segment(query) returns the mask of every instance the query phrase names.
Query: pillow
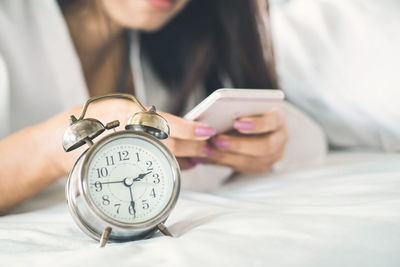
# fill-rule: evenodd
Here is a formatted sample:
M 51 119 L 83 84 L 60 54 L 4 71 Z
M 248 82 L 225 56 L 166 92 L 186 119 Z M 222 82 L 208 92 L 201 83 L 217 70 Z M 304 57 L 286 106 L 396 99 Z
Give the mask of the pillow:
M 382 1 L 364 0 L 349 0 L 345 1 L 327 0 L 293 0 L 289 1 L 271 0 L 271 24 L 278 71 L 281 86 L 290 101 L 314 118 L 324 128 L 331 146 L 342 148 L 364 148 L 389 151 L 400 151 L 400 112 L 398 101 L 400 97 L 400 77 L 399 73 L 400 51 L 400 2 L 395 0 Z

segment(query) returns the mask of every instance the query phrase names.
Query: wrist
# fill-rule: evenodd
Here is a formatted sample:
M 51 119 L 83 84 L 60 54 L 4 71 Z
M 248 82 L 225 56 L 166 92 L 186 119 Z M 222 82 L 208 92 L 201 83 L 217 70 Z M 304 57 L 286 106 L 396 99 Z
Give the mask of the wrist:
M 30 133 L 33 138 L 34 145 L 36 153 L 36 156 L 40 158 L 41 166 L 40 165 L 41 172 L 46 173 L 45 177 L 47 177 L 52 180 L 54 180 L 63 175 L 62 174 L 56 161 L 58 157 L 56 150 L 52 141 L 51 131 L 47 122 L 44 122 L 29 128 Z
M 68 126 L 68 122 L 67 117 L 62 115 L 58 115 L 46 121 L 34 126 L 30 128 L 32 135 L 34 138 L 35 147 L 39 157 L 43 159 L 44 166 L 43 167 L 49 177 L 52 177 L 53 180 L 67 175 L 69 170 L 68 168 L 69 164 L 68 154 L 63 150 L 62 145 L 62 137 L 65 130 Z

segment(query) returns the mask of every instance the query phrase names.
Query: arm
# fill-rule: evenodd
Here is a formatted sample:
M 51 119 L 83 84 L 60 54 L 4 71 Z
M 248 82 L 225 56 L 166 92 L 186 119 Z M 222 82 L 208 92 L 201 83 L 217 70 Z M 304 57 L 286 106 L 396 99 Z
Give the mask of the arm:
M 27 128 L 26 128 L 0 141 L 0 215 L 13 206 L 32 196 L 53 182 L 58 178 L 66 174 L 56 163 L 53 156 L 60 153 L 62 149 L 56 149 L 50 145 L 56 142 L 55 137 L 50 135 L 53 126 L 51 122 L 47 122 Z
M 83 147 L 68 153 L 64 152 L 61 144 L 63 135 L 68 126 L 68 119 L 71 114 L 79 114 L 81 110 L 81 106 L 59 114 L 42 123 L 23 129 L 1 140 L 0 141 L 0 214 L 4 214 L 8 209 L 18 204 L 41 191 L 59 178 L 66 176 L 77 158 L 81 154 L 85 148 Z M 111 105 L 118 104 L 113 106 L 105 106 L 106 103 L 99 103 L 89 115 L 109 122 L 114 113 L 121 114 L 116 118 L 121 120 L 121 117 L 128 112 L 132 112 L 132 104 L 130 107 L 126 101 L 121 101 L 118 103 L 110 103 Z
M 78 107 L 59 114 L 45 122 L 24 129 L 0 141 L 0 214 L 3 214 L 6 210 L 39 192 L 59 178 L 66 176 L 77 158 L 86 148 L 85 146 L 68 153 L 64 152 L 61 143 L 64 132 L 68 126 L 68 119 L 71 114 L 78 116 L 82 107 Z M 215 134 L 215 130 L 203 124 L 183 119 L 167 113 L 161 113 L 171 126 L 171 136 L 165 142 L 178 159 L 182 168 L 188 167 L 188 158 L 194 157 L 199 158 L 207 157 L 208 148 L 206 140 Z M 115 99 L 94 103 L 87 113 L 87 117 L 97 118 L 104 123 L 117 119 L 122 123 L 119 130 L 123 129 L 128 116 L 140 109 L 127 100 Z

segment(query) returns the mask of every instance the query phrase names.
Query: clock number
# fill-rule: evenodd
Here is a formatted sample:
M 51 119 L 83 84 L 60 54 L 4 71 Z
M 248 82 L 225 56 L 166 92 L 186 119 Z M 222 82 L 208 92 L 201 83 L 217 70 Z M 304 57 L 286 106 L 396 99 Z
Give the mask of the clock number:
M 153 173 L 153 179 L 154 177 L 153 183 L 156 184 L 160 183 L 160 181 L 159 174 L 155 173 L 154 175 Z
M 149 203 L 147 203 L 147 200 L 142 200 L 142 208 L 144 209 L 148 209 L 149 207 Z
M 152 196 L 154 199 L 156 196 L 155 190 L 154 187 L 151 191 L 150 196 Z
M 113 156 L 106 156 L 106 160 L 107 166 L 115 165 L 114 159 Z
M 148 172 L 149 171 L 153 170 L 152 163 L 153 165 L 152 161 L 148 161 L 146 162 L 147 168 Z
M 139 154 L 140 153 L 136 152 L 137 162 L 141 161 L 140 160 Z
M 102 183 L 98 181 L 96 183 L 95 181 L 95 185 L 94 183 L 96 190 L 96 192 L 98 192 L 102 191 Z
M 128 151 L 127 151 L 121 151 L 123 152 L 118 152 L 120 162 L 121 161 L 125 161 L 130 159 L 128 157 L 129 153 Z
M 116 213 L 119 214 L 120 205 L 122 204 L 114 204 L 114 207 L 117 207 L 117 209 Z
M 131 202 L 130 206 L 129 204 L 128 210 L 131 215 L 135 215 L 136 214 L 135 207 L 135 203 L 133 202 Z
M 110 204 L 109 196 L 108 195 L 104 195 L 102 196 L 103 202 L 101 203 L 106 206 Z
M 98 178 L 104 177 L 108 176 L 108 172 L 107 168 L 103 167 L 101 168 L 97 168 L 96 171 L 97 169 Z

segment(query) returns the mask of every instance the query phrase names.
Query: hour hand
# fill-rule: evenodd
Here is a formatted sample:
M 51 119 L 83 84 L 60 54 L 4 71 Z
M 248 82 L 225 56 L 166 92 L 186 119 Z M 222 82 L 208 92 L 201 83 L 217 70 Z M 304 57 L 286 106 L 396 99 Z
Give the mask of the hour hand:
M 135 204 L 134 200 L 133 199 L 132 187 L 129 187 L 130 193 L 131 203 L 130 201 L 129 212 L 130 214 L 135 216 L 136 215 Z
M 145 177 L 147 175 L 151 173 L 151 171 L 149 171 L 149 172 L 138 175 L 139 176 L 132 180 L 135 181 L 139 181 Z

